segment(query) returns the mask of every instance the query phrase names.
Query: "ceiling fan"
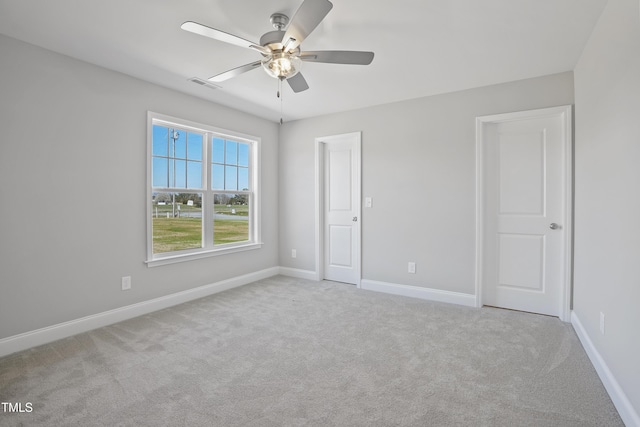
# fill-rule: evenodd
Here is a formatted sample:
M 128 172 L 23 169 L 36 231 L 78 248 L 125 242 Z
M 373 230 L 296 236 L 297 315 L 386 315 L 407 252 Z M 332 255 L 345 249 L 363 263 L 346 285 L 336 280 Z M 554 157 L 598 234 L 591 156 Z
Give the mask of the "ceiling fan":
M 304 0 L 289 23 L 289 17 L 281 13 L 273 13 L 269 19 L 276 30 L 265 33 L 258 44 L 242 38 L 192 21 L 188 21 L 182 24 L 181 28 L 190 32 L 242 47 L 252 49 L 262 54 L 263 59 L 234 68 L 209 78 L 210 81 L 219 83 L 261 66 L 270 76 L 287 81 L 293 91 L 297 93 L 309 89 L 308 84 L 300 72 L 302 62 L 316 62 L 340 64 L 367 65 L 371 63 L 374 56 L 374 52 L 354 51 L 300 51 L 300 45 L 305 39 L 319 24 L 334 6 L 329 0 Z

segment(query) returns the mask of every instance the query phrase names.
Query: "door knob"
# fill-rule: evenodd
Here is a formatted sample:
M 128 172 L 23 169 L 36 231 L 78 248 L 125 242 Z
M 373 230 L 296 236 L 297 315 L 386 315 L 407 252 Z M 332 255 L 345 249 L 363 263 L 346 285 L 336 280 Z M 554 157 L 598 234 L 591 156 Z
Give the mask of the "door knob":
M 354 216 L 352 220 L 353 222 L 357 222 L 358 219 L 357 216 Z
M 550 229 L 554 230 L 560 228 L 560 226 L 556 223 L 551 223 L 549 227 L 550 227 Z

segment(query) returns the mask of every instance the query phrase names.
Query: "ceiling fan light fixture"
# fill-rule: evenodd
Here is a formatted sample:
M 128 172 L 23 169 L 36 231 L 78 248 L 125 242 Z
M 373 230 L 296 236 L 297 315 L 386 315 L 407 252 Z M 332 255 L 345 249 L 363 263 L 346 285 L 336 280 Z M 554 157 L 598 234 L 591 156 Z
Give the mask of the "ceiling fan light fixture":
M 285 79 L 295 94 L 310 88 L 300 71 L 302 62 L 316 62 L 334 64 L 369 65 L 374 57 L 374 52 L 348 51 L 301 51 L 301 45 L 305 40 L 323 20 L 333 7 L 331 0 L 303 0 L 290 21 L 286 14 L 278 12 L 271 15 L 270 20 L 275 30 L 267 32 L 261 36 L 259 44 L 223 31 L 192 21 L 188 21 L 182 24 L 181 28 L 186 31 L 226 43 L 254 50 L 262 53 L 262 58 L 253 62 L 237 67 L 210 77 L 209 81 L 218 83 L 252 70 L 261 66 L 270 76 L 279 80 L 279 89 Z
M 300 71 L 302 63 L 301 59 L 297 56 L 294 56 L 288 53 L 275 53 L 262 61 L 262 65 L 265 71 L 272 77 L 281 79 L 284 78 L 289 78 L 295 75 Z

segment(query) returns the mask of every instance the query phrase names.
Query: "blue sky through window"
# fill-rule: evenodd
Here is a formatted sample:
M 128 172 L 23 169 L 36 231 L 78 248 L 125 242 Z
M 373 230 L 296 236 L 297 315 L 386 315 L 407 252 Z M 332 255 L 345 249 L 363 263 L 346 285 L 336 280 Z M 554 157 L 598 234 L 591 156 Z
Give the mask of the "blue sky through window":
M 214 138 L 213 144 L 212 161 L 212 188 L 219 190 L 242 190 L 249 189 L 249 144 L 245 143 L 227 140 L 220 138 Z
M 153 158 L 152 165 L 152 183 L 153 187 L 202 189 L 202 177 L 203 135 L 153 124 L 152 141 Z
M 226 148 L 225 163 L 231 165 L 237 165 L 238 143 L 231 141 L 226 141 Z
M 169 188 L 202 189 L 203 157 L 204 135 L 159 125 L 153 125 L 152 142 L 152 183 L 153 187 Z M 211 188 L 215 190 L 249 190 L 249 165 L 250 147 L 248 143 L 233 141 L 215 137 L 212 145 Z

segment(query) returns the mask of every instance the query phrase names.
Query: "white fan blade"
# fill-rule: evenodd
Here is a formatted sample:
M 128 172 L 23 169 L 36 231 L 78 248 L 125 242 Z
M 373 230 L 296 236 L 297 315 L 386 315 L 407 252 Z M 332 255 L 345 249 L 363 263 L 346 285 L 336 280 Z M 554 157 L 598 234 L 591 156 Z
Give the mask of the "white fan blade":
M 363 65 L 369 65 L 372 61 L 374 57 L 374 52 L 354 51 L 305 51 L 300 54 L 300 59 L 307 62 L 316 62 L 342 64 Z
M 193 33 L 231 44 L 242 47 L 256 50 L 267 55 L 271 53 L 270 50 L 258 44 L 231 34 L 191 21 L 187 21 L 181 25 L 182 29 Z
M 282 43 L 286 47 L 289 52 L 295 50 L 304 40 L 319 24 L 333 7 L 333 4 L 327 0 L 305 0 L 298 9 L 290 22 L 283 38 Z
M 229 79 L 237 76 L 241 74 L 249 71 L 255 68 L 260 67 L 262 61 L 257 61 L 252 63 L 243 65 L 244 66 L 237 67 L 222 73 L 216 75 L 209 78 L 208 80 L 214 82 L 222 82 Z
M 309 89 L 309 87 L 306 81 L 302 75 L 301 73 L 298 73 L 293 76 L 287 79 L 287 81 L 289 84 L 292 90 L 296 93 Z

